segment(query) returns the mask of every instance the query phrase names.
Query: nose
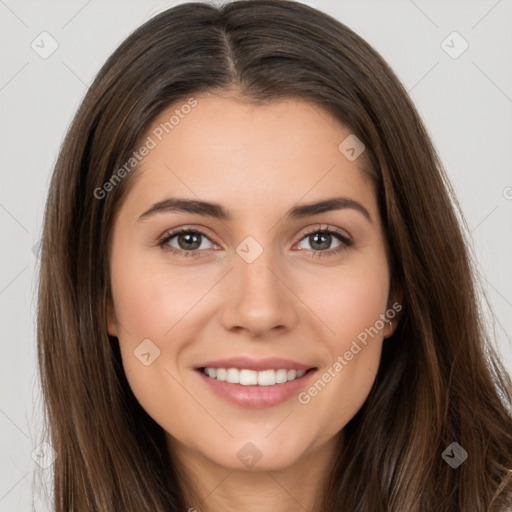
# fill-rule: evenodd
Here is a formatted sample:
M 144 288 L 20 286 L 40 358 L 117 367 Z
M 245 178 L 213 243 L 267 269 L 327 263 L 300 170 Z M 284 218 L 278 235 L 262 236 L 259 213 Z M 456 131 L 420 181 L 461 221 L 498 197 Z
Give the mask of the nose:
M 234 267 L 223 284 L 225 288 L 223 305 L 220 317 L 224 328 L 233 332 L 245 332 L 252 338 L 261 338 L 272 332 L 287 331 L 293 329 L 299 318 L 298 309 L 300 302 L 293 292 L 289 277 L 284 270 L 277 266 L 271 250 L 265 250 L 255 261 L 248 263 L 239 257 L 235 258 Z

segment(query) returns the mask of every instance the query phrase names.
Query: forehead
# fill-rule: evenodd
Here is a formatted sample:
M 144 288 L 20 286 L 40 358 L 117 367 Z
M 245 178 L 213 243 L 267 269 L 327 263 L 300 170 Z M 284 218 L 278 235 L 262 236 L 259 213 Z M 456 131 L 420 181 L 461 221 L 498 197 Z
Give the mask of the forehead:
M 261 104 L 248 103 L 235 96 L 208 94 L 194 96 L 194 103 L 185 99 L 170 106 L 156 118 L 141 139 L 141 143 L 150 140 L 150 149 L 137 168 L 129 195 L 145 203 L 153 202 L 166 193 L 186 195 L 192 197 L 230 202 L 234 205 L 252 205 L 261 209 L 263 200 L 267 209 L 284 201 L 293 203 L 302 199 L 314 199 L 337 192 L 367 200 L 369 209 L 374 209 L 373 184 L 363 169 L 365 155 L 351 162 L 340 150 L 339 146 L 351 132 L 326 111 L 314 104 L 298 99 L 287 99 Z

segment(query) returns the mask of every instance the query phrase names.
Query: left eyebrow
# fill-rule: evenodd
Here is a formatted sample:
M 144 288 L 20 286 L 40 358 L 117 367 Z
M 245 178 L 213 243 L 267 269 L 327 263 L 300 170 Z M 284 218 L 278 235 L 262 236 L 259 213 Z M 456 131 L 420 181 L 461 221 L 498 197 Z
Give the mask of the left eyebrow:
M 181 212 L 192 213 L 221 220 L 232 220 L 233 217 L 231 213 L 219 204 L 197 200 L 182 198 L 169 197 L 152 205 L 149 209 L 139 216 L 140 220 L 159 213 L 172 212 Z M 372 224 L 372 219 L 370 214 L 366 208 L 361 204 L 353 199 L 343 196 L 339 196 L 313 203 L 300 205 L 292 207 L 286 214 L 286 218 L 291 219 L 300 219 L 329 211 L 345 209 L 352 209 L 360 213 Z
M 318 202 L 296 206 L 290 209 L 286 216 L 287 218 L 296 219 L 300 219 L 309 216 L 311 216 L 330 211 L 345 209 L 353 209 L 360 213 L 372 224 L 372 219 L 370 214 L 366 208 L 361 204 L 353 199 L 344 196 L 340 196 Z

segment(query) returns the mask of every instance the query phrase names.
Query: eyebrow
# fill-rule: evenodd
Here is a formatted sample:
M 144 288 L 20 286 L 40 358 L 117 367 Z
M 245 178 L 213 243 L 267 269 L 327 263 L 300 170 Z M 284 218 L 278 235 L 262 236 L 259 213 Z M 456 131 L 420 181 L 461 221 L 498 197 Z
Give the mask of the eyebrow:
M 159 213 L 180 212 L 191 213 L 214 218 L 220 220 L 231 221 L 233 217 L 231 213 L 218 203 L 214 203 L 183 198 L 170 197 L 153 204 L 149 209 L 139 216 L 139 221 Z M 372 220 L 371 215 L 363 205 L 351 198 L 342 196 L 338 196 L 317 202 L 292 207 L 285 215 L 286 218 L 293 220 L 300 219 L 329 211 L 348 209 L 352 209 L 360 213 L 372 224 Z

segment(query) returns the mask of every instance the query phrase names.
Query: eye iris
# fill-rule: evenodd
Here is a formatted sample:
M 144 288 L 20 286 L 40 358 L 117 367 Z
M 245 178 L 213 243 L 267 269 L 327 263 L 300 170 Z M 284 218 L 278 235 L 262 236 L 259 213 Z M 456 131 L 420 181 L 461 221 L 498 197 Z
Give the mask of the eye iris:
M 200 246 L 200 235 L 196 233 L 186 233 L 178 235 L 178 242 L 179 246 L 186 249 L 195 250 Z M 190 245 L 187 248 L 187 244 L 192 244 L 195 247 L 190 247 Z
M 309 238 L 311 246 L 314 249 L 328 249 L 330 245 L 332 235 L 325 233 L 314 233 L 316 234 L 310 236 Z M 318 241 L 319 237 L 323 239 L 323 241 Z M 316 247 L 314 246 L 317 245 Z

